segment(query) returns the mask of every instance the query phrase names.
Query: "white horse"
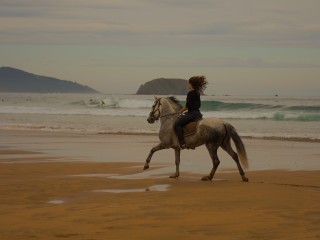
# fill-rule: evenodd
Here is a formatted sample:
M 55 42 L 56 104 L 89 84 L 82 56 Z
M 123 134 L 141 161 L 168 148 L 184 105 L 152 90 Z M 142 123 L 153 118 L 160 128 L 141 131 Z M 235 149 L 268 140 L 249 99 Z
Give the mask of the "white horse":
M 213 163 L 213 167 L 209 175 L 202 177 L 202 180 L 207 181 L 212 180 L 220 162 L 217 153 L 219 146 L 223 149 L 233 158 L 237 165 L 240 174 L 242 178 L 242 181 L 247 182 L 248 180 L 240 164 L 238 156 L 239 155 L 242 165 L 247 168 L 248 166 L 248 162 L 245 147 L 240 137 L 232 125 L 217 118 L 207 118 L 205 119 L 201 119 L 194 135 L 184 137 L 187 147 L 191 148 L 195 148 L 204 144 L 208 150 Z M 164 149 L 173 148 L 175 151 L 175 157 L 176 171 L 170 178 L 178 178 L 179 176 L 180 153 L 181 151 L 178 140 L 173 128 L 174 123 L 179 116 L 179 112 L 182 107 L 174 97 L 160 98 L 155 97 L 155 101 L 147 120 L 151 124 L 160 119 L 161 127 L 160 125 L 159 135 L 160 143 L 151 149 L 144 166 L 144 170 L 148 169 L 152 157 L 155 152 Z M 237 153 L 232 149 L 230 139 L 234 141 L 237 151 Z

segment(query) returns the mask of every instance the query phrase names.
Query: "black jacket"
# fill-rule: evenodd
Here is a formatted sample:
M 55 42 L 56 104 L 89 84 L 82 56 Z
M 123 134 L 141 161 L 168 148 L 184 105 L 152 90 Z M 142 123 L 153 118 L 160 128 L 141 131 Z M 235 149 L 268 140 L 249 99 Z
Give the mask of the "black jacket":
M 186 107 L 188 110 L 188 112 L 199 111 L 200 111 L 201 103 L 200 96 L 200 92 L 196 90 L 192 90 L 188 92 L 187 97 L 186 103 Z

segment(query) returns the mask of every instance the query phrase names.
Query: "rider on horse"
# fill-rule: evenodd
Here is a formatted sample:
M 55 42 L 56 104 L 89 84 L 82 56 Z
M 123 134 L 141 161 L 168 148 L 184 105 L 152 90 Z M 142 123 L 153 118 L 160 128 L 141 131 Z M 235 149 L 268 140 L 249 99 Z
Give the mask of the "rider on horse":
M 200 111 L 201 103 L 200 95 L 205 89 L 208 82 L 207 82 L 205 77 L 203 76 L 194 76 L 189 79 L 189 82 L 188 87 L 190 91 L 188 92 L 185 107 L 181 109 L 179 118 L 177 120 L 174 125 L 174 129 L 177 135 L 181 149 L 187 148 L 186 147 L 186 146 L 183 134 L 183 127 L 188 123 L 202 118 L 202 115 Z

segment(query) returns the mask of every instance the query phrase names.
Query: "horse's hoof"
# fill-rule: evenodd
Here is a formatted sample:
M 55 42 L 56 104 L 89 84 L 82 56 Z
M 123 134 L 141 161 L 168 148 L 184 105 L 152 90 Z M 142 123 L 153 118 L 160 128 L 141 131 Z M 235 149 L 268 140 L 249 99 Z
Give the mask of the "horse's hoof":
M 148 169 L 150 167 L 147 165 L 145 165 L 143 169 L 144 170 Z
M 242 177 L 243 182 L 249 182 L 249 179 L 246 177 Z
M 211 176 L 204 176 L 204 178 L 203 176 L 201 180 L 204 181 L 211 181 L 213 179 L 209 177 Z
M 178 178 L 180 176 L 175 174 L 170 176 L 168 177 L 170 178 Z

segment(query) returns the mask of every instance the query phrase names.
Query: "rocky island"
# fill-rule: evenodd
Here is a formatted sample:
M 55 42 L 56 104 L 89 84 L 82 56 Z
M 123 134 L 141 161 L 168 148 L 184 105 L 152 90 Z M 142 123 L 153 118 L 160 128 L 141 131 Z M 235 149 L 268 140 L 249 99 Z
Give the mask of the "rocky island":
M 188 81 L 184 79 L 159 78 L 146 82 L 147 83 L 141 85 L 136 94 L 141 95 L 186 95 L 188 91 Z

